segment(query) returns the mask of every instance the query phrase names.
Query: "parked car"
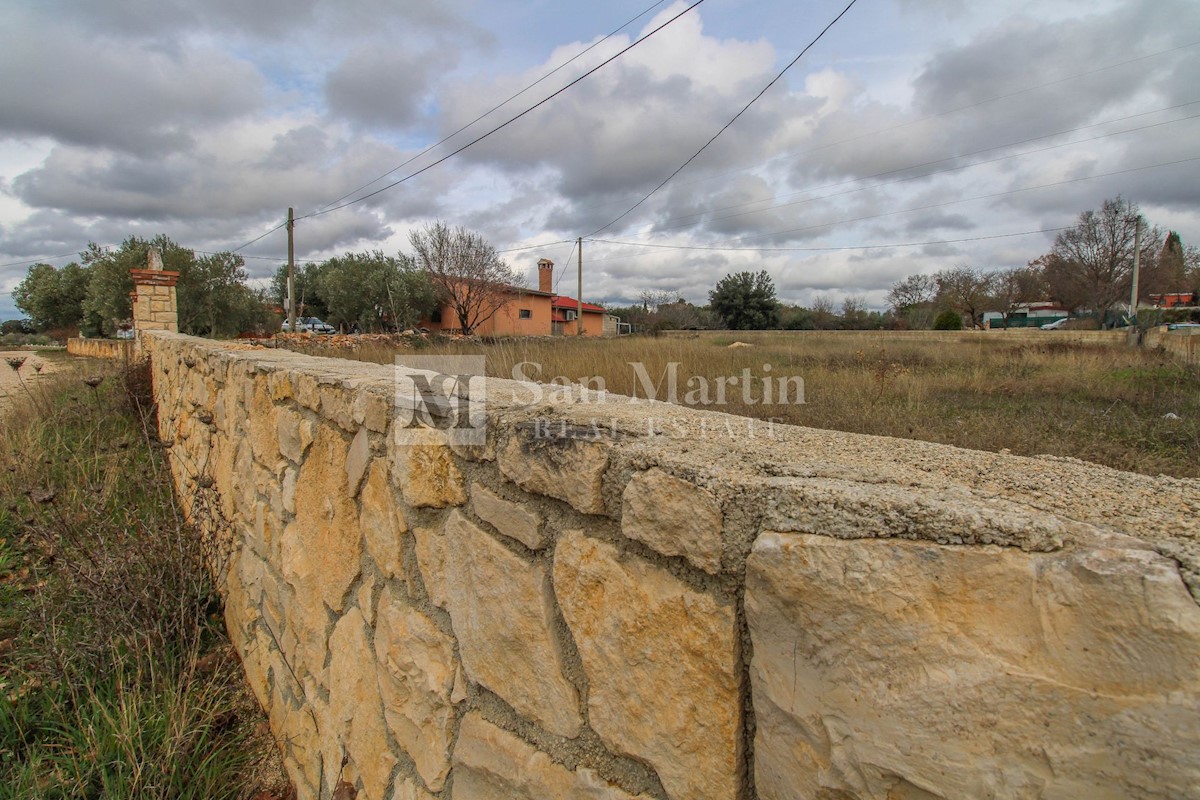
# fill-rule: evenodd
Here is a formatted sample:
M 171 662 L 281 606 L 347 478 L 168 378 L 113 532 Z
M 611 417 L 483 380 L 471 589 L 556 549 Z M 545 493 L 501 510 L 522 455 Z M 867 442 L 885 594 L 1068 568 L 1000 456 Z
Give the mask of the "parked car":
M 1062 328 L 1070 319 L 1066 317 L 1061 318 L 1040 326 L 1040 330 L 1056 330 Z
M 331 334 L 335 332 L 335 328 L 316 317 L 298 317 L 296 320 L 296 327 L 298 332 L 309 332 L 316 333 Z M 282 332 L 291 332 L 288 319 L 283 321 L 281 328 Z

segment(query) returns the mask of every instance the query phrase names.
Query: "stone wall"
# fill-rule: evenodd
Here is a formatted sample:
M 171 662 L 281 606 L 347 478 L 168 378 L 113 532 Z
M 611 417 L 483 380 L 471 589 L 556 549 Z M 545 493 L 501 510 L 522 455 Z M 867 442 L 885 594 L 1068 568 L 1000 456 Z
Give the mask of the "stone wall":
M 133 342 L 129 340 L 97 339 L 80 338 L 68 338 L 67 343 L 67 352 L 72 355 L 111 359 L 128 359 L 131 354 Z
M 1166 325 L 1146 331 L 1144 344 L 1149 347 L 1157 347 L 1173 355 L 1184 363 L 1196 365 L 1200 363 L 1200 329 L 1178 329 L 1174 331 L 1168 330 Z
M 409 404 L 388 367 L 153 333 L 143 336 L 152 359 L 160 427 L 181 497 L 198 525 L 229 544 L 220 563 L 228 626 L 302 798 L 328 798 L 341 779 L 371 800 L 522 798 L 748 800 L 752 798 L 1183 797 L 1200 791 L 1200 551 L 1200 482 L 1127 474 L 1063 458 L 1024 458 L 927 444 L 790 427 L 574 389 L 554 397 L 532 384 L 488 380 L 485 439 L 464 445 L 440 430 L 405 427 Z

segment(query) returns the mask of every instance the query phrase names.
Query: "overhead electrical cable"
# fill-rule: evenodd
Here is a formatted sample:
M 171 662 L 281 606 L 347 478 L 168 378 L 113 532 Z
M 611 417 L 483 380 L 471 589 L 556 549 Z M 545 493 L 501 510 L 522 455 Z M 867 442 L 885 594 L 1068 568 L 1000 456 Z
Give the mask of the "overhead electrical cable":
M 644 42 L 701 4 L 706 0 L 695 0 L 690 5 L 646 34 L 596 66 L 590 69 L 537 103 L 497 126 L 430 164 L 376 190 L 360 197 L 301 217 L 296 217 L 297 221 L 327 214 L 362 202 L 403 183 L 441 164 L 491 136 L 550 101 Z
M 1200 156 L 1182 159 L 1058 181 L 1010 190 L 915 207 L 895 210 L 802 227 L 744 236 L 731 241 L 737 243 L 759 238 L 798 233 L 906 213 L 929 210 L 982 199 L 989 199 L 1041 189 L 1071 184 L 1164 167 L 1199 161 Z M 738 248 L 725 246 L 709 245 L 715 249 L 729 250 Z M 679 245 L 674 249 L 694 249 L 689 245 Z M 593 264 L 610 258 L 591 259 Z M 745 248 L 752 250 L 764 250 L 772 248 Z M 588 238 L 584 241 L 602 241 L 596 239 Z M 664 247 L 671 247 L 668 245 L 658 245 Z
M 584 241 L 606 244 L 665 249 L 734 252 L 822 252 L 901 248 L 989 240 L 1058 232 L 1069 229 L 1068 226 L 1027 231 L 955 239 L 866 245 L 817 247 L 753 247 L 749 248 L 735 247 L 677 245 L 668 245 L 600 239 L 589 239 Z M 617 256 L 593 259 L 593 262 L 634 258 L 648 254 L 636 254 L 628 256 Z
M 1102 72 L 1175 52 L 1200 45 L 1200 40 L 1098 67 L 1093 69 L 990 97 L 968 104 L 951 108 L 914 120 L 878 129 L 813 147 L 785 151 L 761 163 L 685 181 L 678 185 L 694 185 L 765 167 L 775 160 L 784 157 L 793 158 L 814 153 L 882 134 L 932 121 L 949 115 Z M 616 205 L 614 202 L 595 206 L 596 210 Z
M 344 200 L 386 178 L 440 146 L 538 85 L 605 42 L 667 1 L 658 0 L 650 6 L 615 29 L 537 79 L 464 125 L 382 175 L 326 204 L 317 211 L 321 211 Z
M 236 253 L 244 248 L 261 240 L 272 233 L 286 227 L 288 223 L 285 221 L 274 227 L 257 237 L 249 241 L 228 252 Z
M 855 4 L 858 0 L 851 0 L 845 7 L 822 31 L 758 93 L 703 145 L 657 186 L 617 217 L 587 236 L 593 236 L 607 229 L 628 215 L 661 189 L 684 169 L 730 127 L 801 59 Z
M 885 187 L 987 165 L 1011 159 L 1100 140 L 1108 137 L 1132 133 L 1180 122 L 1200 118 L 1200 114 L 1193 115 L 1052 145 L 971 163 L 881 182 L 833 193 L 721 216 L 705 217 L 707 213 L 687 215 L 676 219 L 700 216 L 699 220 L 673 225 L 659 225 L 655 227 L 655 233 L 696 226 L 701 224 L 727 220 L 842 196 L 872 189 Z M 982 153 L 1031 142 L 1084 129 L 1095 125 L 1047 135 L 938 160 L 900 168 L 810 189 L 802 190 L 780 196 L 786 197 L 854 183 L 912 169 L 917 169 Z M 716 210 L 731 210 L 770 201 L 754 201 L 746 204 L 731 206 Z M 1184 105 L 1192 105 L 1200 102 L 1195 101 Z

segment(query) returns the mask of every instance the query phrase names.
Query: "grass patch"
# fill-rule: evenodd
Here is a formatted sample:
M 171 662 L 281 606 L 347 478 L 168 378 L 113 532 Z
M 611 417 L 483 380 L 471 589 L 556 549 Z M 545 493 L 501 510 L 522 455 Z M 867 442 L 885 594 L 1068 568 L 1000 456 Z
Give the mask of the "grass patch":
M 971 337 L 926 340 L 890 337 L 885 331 L 854 334 L 742 332 L 715 338 L 508 339 L 489 342 L 449 341 L 431 343 L 418 354 L 486 354 L 488 375 L 512 378 L 514 366 L 528 361 L 523 374 L 544 382 L 561 375 L 575 382 L 599 375 L 610 392 L 646 395 L 630 362 L 638 362 L 656 382 L 672 362 L 678 365 L 681 401 L 686 378 L 697 375 L 711 381 L 723 376 L 762 375 L 767 364 L 773 377 L 797 375 L 804 379 L 804 405 L 744 403 L 740 389 L 727 393 L 726 404 L 704 406 L 713 410 L 805 426 L 944 443 L 972 449 L 1065 456 L 1147 474 L 1200 478 L 1200 374 L 1158 351 L 1052 339 Z M 411 351 L 367 345 L 356 351 L 324 349 L 310 353 L 388 363 Z M 750 347 L 730 347 L 735 341 L 748 343 Z
M 206 567 L 215 552 L 187 525 L 176 505 L 164 450 L 158 446 L 145 366 L 87 374 L 75 368 L 27 385 L 5 413 L 0 436 L 0 684 L 0 798 L 251 798 L 260 788 L 281 789 L 278 765 L 262 766 L 275 756 L 222 626 L 217 592 Z

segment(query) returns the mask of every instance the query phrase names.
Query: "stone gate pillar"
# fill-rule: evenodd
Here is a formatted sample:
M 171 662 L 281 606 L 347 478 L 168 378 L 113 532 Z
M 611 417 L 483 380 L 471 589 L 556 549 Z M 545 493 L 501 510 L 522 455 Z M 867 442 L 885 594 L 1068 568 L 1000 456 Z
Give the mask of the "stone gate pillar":
M 176 291 L 176 284 L 179 276 L 178 272 L 164 270 L 161 256 L 156 249 L 150 248 L 148 255 L 148 265 L 146 269 L 135 269 L 131 270 L 135 287 L 132 294 L 134 330 L 159 330 L 177 332 L 178 327 Z

